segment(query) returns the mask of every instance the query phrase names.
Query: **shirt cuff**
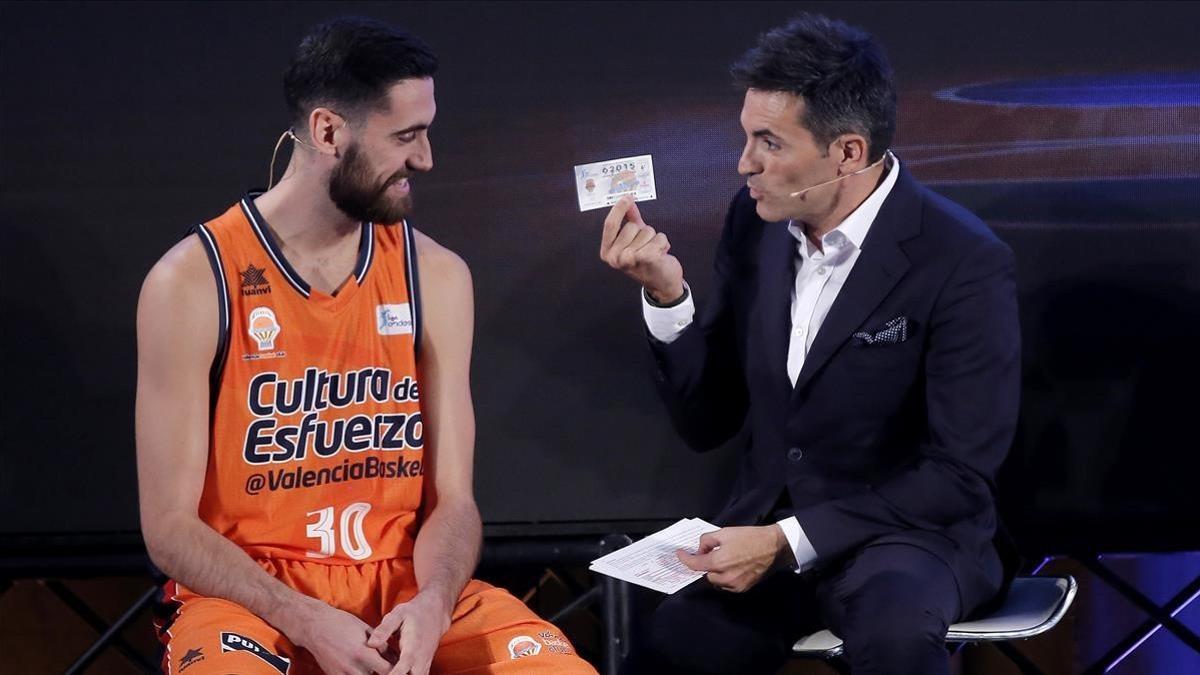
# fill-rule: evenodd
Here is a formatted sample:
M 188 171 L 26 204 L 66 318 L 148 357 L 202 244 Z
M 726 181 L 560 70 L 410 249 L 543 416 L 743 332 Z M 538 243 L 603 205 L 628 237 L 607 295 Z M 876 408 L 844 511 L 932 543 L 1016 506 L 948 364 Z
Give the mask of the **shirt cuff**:
M 799 573 L 807 571 L 813 567 L 818 556 L 811 543 L 798 522 L 797 518 L 793 516 L 777 522 L 783 531 L 797 564 L 795 571 Z
M 651 335 L 660 342 L 668 344 L 674 341 L 693 321 L 695 310 L 695 306 L 690 289 L 685 282 L 685 297 L 679 304 L 668 307 L 656 307 L 650 303 L 643 289 L 641 292 L 644 320 Z

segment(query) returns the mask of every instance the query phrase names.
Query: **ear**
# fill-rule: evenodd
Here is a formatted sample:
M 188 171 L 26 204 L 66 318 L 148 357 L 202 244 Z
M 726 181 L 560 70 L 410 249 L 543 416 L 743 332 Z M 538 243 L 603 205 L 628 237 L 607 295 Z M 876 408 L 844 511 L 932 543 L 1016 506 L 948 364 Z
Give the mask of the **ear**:
M 336 156 L 340 154 L 338 144 L 344 133 L 337 133 L 346 126 L 346 119 L 330 109 L 323 107 L 317 107 L 311 111 L 308 121 L 308 129 L 309 141 L 313 149 L 322 154 Z
M 862 135 L 850 133 L 840 137 L 841 153 L 837 156 L 840 170 L 846 174 L 858 171 L 868 166 L 868 142 Z

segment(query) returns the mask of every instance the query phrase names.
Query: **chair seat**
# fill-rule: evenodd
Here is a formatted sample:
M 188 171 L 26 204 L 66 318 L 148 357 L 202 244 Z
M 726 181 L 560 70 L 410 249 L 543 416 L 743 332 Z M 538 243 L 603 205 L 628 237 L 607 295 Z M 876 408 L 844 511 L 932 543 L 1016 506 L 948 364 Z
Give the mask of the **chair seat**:
M 1060 620 L 1072 603 L 1076 592 L 1076 583 L 1072 576 L 1020 577 L 1015 579 L 1001 607 L 987 616 L 954 624 L 949 627 L 946 640 L 952 642 L 998 641 L 1028 638 L 1049 630 Z M 833 658 L 842 655 L 842 640 L 828 630 L 822 630 L 799 639 L 793 647 L 793 653 Z

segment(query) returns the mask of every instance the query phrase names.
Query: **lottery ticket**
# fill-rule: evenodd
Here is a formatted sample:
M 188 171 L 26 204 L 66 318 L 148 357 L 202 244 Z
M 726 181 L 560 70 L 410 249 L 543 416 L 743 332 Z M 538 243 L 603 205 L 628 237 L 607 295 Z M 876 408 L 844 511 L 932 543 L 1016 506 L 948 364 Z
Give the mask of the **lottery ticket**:
M 575 176 L 580 210 L 584 211 L 611 206 L 624 195 L 632 195 L 636 201 L 656 200 L 656 192 L 651 155 L 641 155 L 575 166 Z

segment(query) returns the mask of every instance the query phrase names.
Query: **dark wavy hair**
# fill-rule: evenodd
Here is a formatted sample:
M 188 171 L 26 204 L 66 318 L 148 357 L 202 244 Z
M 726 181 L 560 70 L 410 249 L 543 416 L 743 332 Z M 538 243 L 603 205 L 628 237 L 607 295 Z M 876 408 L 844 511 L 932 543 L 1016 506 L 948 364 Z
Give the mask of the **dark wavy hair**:
M 334 19 L 316 26 L 300 43 L 284 76 L 284 96 L 294 124 L 303 128 L 311 111 L 318 106 L 329 107 L 344 115 L 359 116 L 368 109 L 385 105 L 388 88 L 405 79 L 433 77 L 439 61 L 426 44 L 414 35 L 384 23 L 367 18 L 349 16 Z
M 857 133 L 868 139 L 868 157 L 871 162 L 877 161 L 892 143 L 896 127 L 896 99 L 892 70 L 881 47 L 874 37 L 862 30 L 820 15 L 805 13 L 761 35 L 756 45 L 742 56 L 730 69 L 735 82 L 743 88 L 784 92 L 800 96 L 805 103 L 801 123 L 825 147 L 842 133 Z

